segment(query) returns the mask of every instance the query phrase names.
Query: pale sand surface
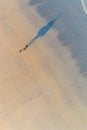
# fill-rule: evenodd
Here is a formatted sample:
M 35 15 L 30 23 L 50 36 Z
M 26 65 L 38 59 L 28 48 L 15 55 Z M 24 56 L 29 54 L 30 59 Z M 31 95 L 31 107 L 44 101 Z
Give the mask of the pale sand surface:
M 26 0 L 24 6 L 17 0 L 4 0 L 0 2 L 0 130 L 87 130 L 87 110 L 86 105 L 82 103 L 77 93 L 76 88 L 81 86 L 83 87 L 87 85 L 86 81 L 87 80 L 80 76 L 79 71 L 76 67 L 74 62 L 71 57 L 69 50 L 62 46 L 56 38 L 56 33 L 53 29 L 48 33 L 46 37 L 38 39 L 33 45 L 33 46 L 22 53 L 19 53 L 19 50 L 24 47 L 27 42 L 32 39 L 32 38 L 37 32 L 39 28 L 47 22 L 37 14 L 35 9 L 30 7 L 26 6 L 27 2 Z M 54 38 L 59 45 L 59 50 L 57 53 L 51 48 L 47 44 L 49 41 L 54 42 Z M 27 11 L 29 14 L 29 18 L 25 14 Z M 60 52 L 64 52 L 63 54 Z

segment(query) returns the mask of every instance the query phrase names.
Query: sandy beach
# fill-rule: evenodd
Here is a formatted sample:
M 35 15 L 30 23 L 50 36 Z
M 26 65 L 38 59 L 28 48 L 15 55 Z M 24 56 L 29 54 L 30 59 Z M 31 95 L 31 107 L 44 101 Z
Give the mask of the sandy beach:
M 57 38 L 58 32 L 53 29 L 50 30 L 45 36 L 38 39 L 35 42 L 32 46 L 22 53 L 19 53 L 19 50 L 25 46 L 37 33 L 39 29 L 47 23 L 45 19 L 38 14 L 35 7 L 29 6 L 27 0 L 23 1 L 17 0 L 4 0 L 0 2 L 0 62 L 0 130 L 87 130 L 87 107 L 80 97 L 78 91 L 79 88 L 86 93 L 85 88 L 84 91 L 81 87 L 86 87 L 87 83 L 86 79 L 80 74 L 79 70 L 76 65 L 75 60 L 71 58 L 71 54 L 69 49 L 63 46 L 61 42 Z M 53 45 L 54 43 L 58 43 L 56 50 Z

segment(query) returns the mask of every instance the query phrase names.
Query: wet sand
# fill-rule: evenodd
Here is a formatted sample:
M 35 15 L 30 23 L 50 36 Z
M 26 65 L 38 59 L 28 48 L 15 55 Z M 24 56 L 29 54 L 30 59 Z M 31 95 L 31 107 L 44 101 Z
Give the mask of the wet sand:
M 27 42 L 28 42 L 35 36 L 37 32 L 46 22 L 44 19 L 39 16 L 34 8 L 29 8 L 26 0 L 24 6 L 18 1 L 13 0 L 9 0 L 9 3 L 4 0 L 0 4 L 0 44 L 0 57 L 1 55 L 0 62 L 0 129 L 3 130 L 44 130 L 86 130 L 87 126 L 87 110 L 85 104 L 83 104 L 79 97 L 77 93 L 76 88 L 82 86 L 86 86 L 86 80 L 79 74 L 79 70 L 76 68 L 75 61 L 71 60 L 71 55 L 68 49 L 62 46 L 62 43 L 56 39 L 56 33 L 53 29 L 44 37 L 37 40 L 32 46 L 22 53 L 19 53 L 19 50 L 25 46 Z M 57 53 L 52 47 L 53 42 L 57 42 L 59 45 L 59 50 Z M 48 44 L 50 41 L 51 47 Z M 27 12 L 29 14 L 24 14 Z

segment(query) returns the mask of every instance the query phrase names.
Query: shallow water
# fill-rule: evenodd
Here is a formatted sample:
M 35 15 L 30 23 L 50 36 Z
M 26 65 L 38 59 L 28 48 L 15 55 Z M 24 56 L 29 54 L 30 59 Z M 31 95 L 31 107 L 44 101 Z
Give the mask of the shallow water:
M 56 25 L 52 28 L 54 28 L 59 32 L 58 37 L 58 38 L 62 43 L 64 46 L 68 46 L 70 49 L 72 56 L 73 59 L 74 57 L 76 61 L 80 71 L 82 74 L 83 75 L 87 76 L 87 59 L 86 55 L 87 49 L 87 17 L 83 10 L 82 5 L 80 0 L 70 0 L 72 1 L 57 0 L 51 1 L 53 0 L 48 0 L 43 3 L 43 0 L 42 1 L 36 0 L 30 0 L 32 1 L 28 4 L 31 6 L 32 4 L 33 6 L 38 4 L 37 9 L 38 13 L 48 21 L 54 17 L 55 17 L 57 13 L 62 13 L 60 12 L 64 11 L 61 21 L 56 23 Z M 39 3 L 41 5 L 38 5 Z M 56 45 L 57 47 L 57 44 Z

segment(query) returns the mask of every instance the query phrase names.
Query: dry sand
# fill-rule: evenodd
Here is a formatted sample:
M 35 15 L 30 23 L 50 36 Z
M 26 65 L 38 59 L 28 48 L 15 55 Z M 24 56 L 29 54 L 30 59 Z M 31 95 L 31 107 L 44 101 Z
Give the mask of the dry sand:
M 76 90 L 73 88 L 81 86 L 86 86 L 86 81 L 79 74 L 79 72 L 75 65 L 74 61 L 71 59 L 71 55 L 68 49 L 62 46 L 56 38 L 56 32 L 52 29 L 46 37 L 38 39 L 33 45 L 33 46 L 22 53 L 19 53 L 19 50 L 24 47 L 27 42 L 32 39 L 32 37 L 38 32 L 36 31 L 47 22 L 37 14 L 35 9 L 29 8 L 26 1 L 24 6 L 17 0 L 4 0 L 0 2 L 0 130 L 87 130 L 87 111 L 86 107 L 82 102 L 77 94 Z M 51 41 L 51 46 L 54 41 L 59 43 L 59 51 L 57 54 L 52 48 L 46 44 Z M 27 11 L 29 14 L 29 18 L 25 14 Z

